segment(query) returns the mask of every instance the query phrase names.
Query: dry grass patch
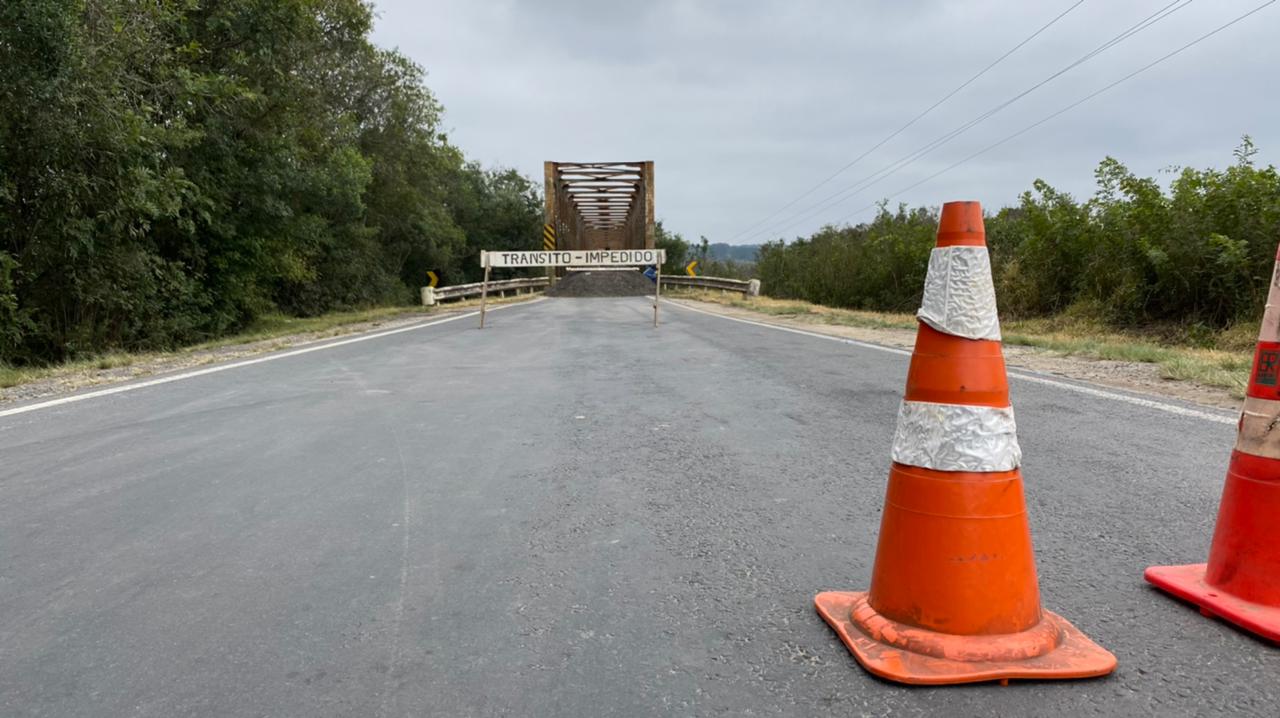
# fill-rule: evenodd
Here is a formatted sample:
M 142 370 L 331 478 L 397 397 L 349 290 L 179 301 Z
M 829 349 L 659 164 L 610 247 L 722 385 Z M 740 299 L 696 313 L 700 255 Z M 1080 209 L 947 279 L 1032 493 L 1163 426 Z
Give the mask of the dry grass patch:
M 1117 361 L 1156 364 L 1165 379 L 1186 381 L 1227 389 L 1238 398 L 1243 396 L 1251 365 L 1256 328 L 1239 326 L 1215 333 L 1196 332 L 1193 337 L 1175 327 L 1162 327 L 1140 332 L 1120 332 L 1088 318 L 1062 316 L 1053 318 L 1001 321 L 1004 343 L 1038 348 L 1058 355 Z M 876 312 L 832 308 L 796 300 L 782 300 L 765 297 L 751 298 L 711 291 L 674 290 L 669 295 L 741 308 L 767 315 L 792 318 L 811 323 L 853 326 L 874 329 L 915 329 L 916 323 L 913 314 Z
M 252 351 L 270 351 L 286 347 L 301 341 L 312 341 L 369 329 L 383 322 L 471 309 L 479 305 L 479 299 L 470 299 L 432 307 L 404 306 L 374 308 L 299 318 L 276 314 L 260 317 L 242 331 L 232 335 L 166 352 L 132 352 L 116 351 L 47 366 L 16 367 L 0 362 L 0 389 L 41 381 L 121 368 L 169 359 L 185 359 L 200 364 L 212 363 L 226 358 L 213 352 L 219 349 L 280 340 L 260 347 L 250 347 Z M 519 297 L 489 298 L 490 306 L 530 300 L 527 294 Z M 190 355 L 209 353 L 202 358 Z

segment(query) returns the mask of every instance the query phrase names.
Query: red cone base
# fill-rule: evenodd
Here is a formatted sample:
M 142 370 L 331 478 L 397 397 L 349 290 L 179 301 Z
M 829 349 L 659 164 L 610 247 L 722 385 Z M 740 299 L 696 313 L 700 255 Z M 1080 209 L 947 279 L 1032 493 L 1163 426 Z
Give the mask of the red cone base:
M 1208 563 L 1190 565 L 1149 567 L 1144 574 L 1147 581 L 1177 597 L 1197 605 L 1205 615 L 1219 617 L 1275 643 L 1280 643 L 1280 539 L 1276 521 L 1280 513 L 1280 460 L 1244 453 L 1238 449 L 1232 452 Z
M 990 635 L 951 635 L 896 622 L 877 613 L 867 601 L 868 592 L 823 592 L 814 599 L 817 610 L 863 667 L 876 676 L 908 684 L 937 685 L 1016 679 L 1070 679 L 1103 676 L 1115 670 L 1116 658 L 1091 640 L 1060 616 L 1044 610 L 1041 622 L 1022 633 Z
M 1145 580 L 1179 598 L 1198 606 L 1204 615 L 1224 619 L 1275 643 L 1280 643 L 1280 607 L 1264 605 L 1248 601 L 1204 583 L 1207 564 L 1192 564 L 1194 565 L 1149 567 L 1144 574 Z

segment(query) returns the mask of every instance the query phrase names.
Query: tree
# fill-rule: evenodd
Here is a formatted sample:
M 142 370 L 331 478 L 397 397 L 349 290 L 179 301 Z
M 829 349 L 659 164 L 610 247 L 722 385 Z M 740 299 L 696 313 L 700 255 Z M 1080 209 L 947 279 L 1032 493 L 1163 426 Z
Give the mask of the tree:
M 666 274 L 674 274 L 683 273 L 689 252 L 690 246 L 679 233 L 670 232 L 666 230 L 661 220 L 655 223 L 655 248 L 665 250 L 665 260 L 661 271 Z
M 425 84 L 423 70 L 401 55 L 370 44 L 371 6 L 359 0 L 236 0 L 139 3 L 126 0 L 29 0 L 0 4 L 0 213 L 0 362 L 41 362 L 115 348 L 167 347 L 231 332 L 267 312 L 311 314 L 337 309 L 410 301 L 428 269 L 463 279 L 472 271 L 480 247 L 535 246 L 542 207 L 534 185 L 510 170 L 484 169 L 468 162 L 440 130 L 442 108 Z

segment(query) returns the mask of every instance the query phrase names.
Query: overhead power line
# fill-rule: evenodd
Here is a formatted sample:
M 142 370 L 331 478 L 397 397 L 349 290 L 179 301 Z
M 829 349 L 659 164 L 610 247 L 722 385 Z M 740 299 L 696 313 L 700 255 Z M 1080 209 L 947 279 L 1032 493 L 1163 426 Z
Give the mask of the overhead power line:
M 1061 76 L 1191 4 L 1195 0 L 1174 0 L 1047 77 L 884 167 L 860 179 L 851 185 L 784 219 L 781 224 L 776 222 L 752 232 L 747 239 L 766 234 L 784 231 L 852 198 L 866 189 L 889 177 L 942 146 Z
M 892 163 L 787 218 L 782 226 L 775 223 L 769 227 L 763 227 L 750 235 L 749 239 L 766 233 L 783 231 L 812 218 L 852 198 L 858 194 L 901 170 L 998 113 L 1009 106 L 1060 76 L 1190 4 L 1193 0 L 1174 0 L 1046 78 Z
M 1086 0 L 1079 0 L 1062 12 L 972 76 L 904 124 L 827 177 L 769 215 L 750 225 L 732 237 L 728 241 L 735 239 L 753 228 L 771 219 L 797 203 L 857 164 L 862 160 L 912 126 L 955 95 L 964 89 L 1060 20 Z
M 1004 138 L 892 194 L 882 199 L 891 199 L 919 186 L 1013 140 L 1150 69 L 1249 17 L 1274 3 L 1278 0 L 1269 0 L 1243 14 L 1121 78 Z M 879 205 L 879 201 L 864 207 L 845 217 L 840 221 L 847 221 L 853 217 Z

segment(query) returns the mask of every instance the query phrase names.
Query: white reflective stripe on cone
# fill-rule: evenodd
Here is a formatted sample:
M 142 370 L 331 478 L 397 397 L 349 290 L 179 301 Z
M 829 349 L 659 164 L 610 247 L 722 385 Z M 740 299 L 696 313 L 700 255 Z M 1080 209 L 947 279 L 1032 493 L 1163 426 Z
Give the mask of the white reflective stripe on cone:
M 918 318 L 938 331 L 970 339 L 1001 340 L 1000 330 L 988 251 L 984 246 L 948 246 L 935 248 L 931 252 L 921 307 L 917 314 Z
M 999 408 L 980 406 L 904 401 L 900 408 L 891 457 L 896 463 L 943 471 L 995 472 L 1012 470 L 1020 465 L 1021 454 L 1016 435 L 1016 427 L 1012 407 Z
M 1235 450 L 1263 458 L 1280 459 L 1280 401 L 1249 397 L 1245 397 Z
M 1259 334 L 1259 341 L 1275 342 L 1280 340 L 1280 261 L 1273 267 L 1273 274 Z

